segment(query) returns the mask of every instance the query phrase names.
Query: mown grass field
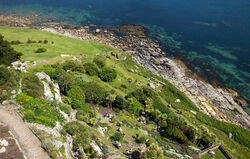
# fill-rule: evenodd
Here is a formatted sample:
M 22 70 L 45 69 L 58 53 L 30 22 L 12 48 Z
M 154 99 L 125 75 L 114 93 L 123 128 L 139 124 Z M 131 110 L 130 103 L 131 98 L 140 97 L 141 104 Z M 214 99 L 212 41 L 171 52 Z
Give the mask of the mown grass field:
M 20 28 L 0 26 L 0 33 L 4 36 L 5 40 L 11 41 L 18 40 L 23 44 L 13 45 L 14 49 L 18 51 L 23 53 L 22 60 L 30 60 L 28 61 L 37 60 L 44 60 L 53 58 L 62 54 L 76 55 L 83 54 L 90 54 L 92 55 L 96 53 L 103 53 L 104 51 L 108 51 L 112 50 L 112 48 L 106 45 L 105 45 L 91 41 L 75 39 L 60 35 L 55 34 L 45 31 L 33 30 L 35 29 Z M 45 41 L 43 40 L 48 40 L 48 44 L 40 43 L 26 43 L 29 39 L 37 42 L 40 40 Z M 39 48 L 44 48 L 48 50 L 44 53 L 35 53 L 35 51 Z M 54 44 L 51 43 L 54 42 Z

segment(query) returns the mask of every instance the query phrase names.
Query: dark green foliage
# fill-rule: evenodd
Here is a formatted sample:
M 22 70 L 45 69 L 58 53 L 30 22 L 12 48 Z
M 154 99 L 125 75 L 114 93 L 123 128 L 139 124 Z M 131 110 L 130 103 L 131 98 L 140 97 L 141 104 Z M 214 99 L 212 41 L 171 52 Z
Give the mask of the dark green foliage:
M 136 151 L 133 151 L 131 155 L 132 155 L 132 159 L 141 159 L 141 153 L 139 151 L 135 150 Z
M 53 127 L 56 125 L 56 121 L 60 121 L 63 122 L 64 120 L 63 116 L 56 110 L 48 104 L 45 100 L 37 98 L 34 98 L 30 96 L 28 96 L 23 93 L 17 95 L 16 100 L 18 103 L 22 105 L 21 111 L 24 115 L 24 119 L 28 121 L 29 122 L 41 124 L 43 124 L 47 126 Z
M 73 121 L 71 122 L 70 122 L 64 125 L 64 130 L 65 128 L 66 132 L 73 136 L 74 136 L 73 143 L 74 149 L 76 149 L 82 146 L 84 147 L 87 146 L 90 140 L 89 139 L 89 135 L 88 126 L 86 125 L 84 125 L 77 121 Z
M 61 104 L 60 107 L 60 109 L 68 115 L 70 116 L 72 109 L 70 105 L 66 104 Z
M 100 103 L 102 102 L 105 96 L 105 91 L 101 86 L 94 82 L 89 82 L 85 84 L 84 83 L 83 89 L 85 93 L 85 98 L 87 102 Z
M 84 66 L 85 70 L 88 75 L 93 76 L 98 75 L 98 67 L 93 63 L 85 63 Z
M 64 126 L 64 130 L 65 128 L 66 132 L 73 136 L 80 134 L 80 133 L 85 131 L 87 130 L 87 126 L 80 123 L 81 122 L 75 121 L 71 121 L 73 122 L 66 123 Z
M 113 104 L 114 107 L 121 109 L 125 109 L 129 106 L 128 105 L 126 101 L 123 96 L 119 95 L 117 95 Z
M 122 141 L 123 137 L 123 136 L 120 132 L 116 132 L 111 138 L 115 141 Z
M 33 97 L 36 98 L 43 97 L 44 95 L 44 87 L 43 85 L 37 76 L 31 73 L 26 73 L 23 75 L 22 86 L 22 91 L 28 95 Z
M 22 43 L 18 40 L 15 40 L 11 41 L 12 46 L 13 45 L 17 45 Z
M 94 109 L 91 109 L 86 107 L 83 109 L 78 110 L 77 115 L 76 113 L 76 118 L 79 120 L 83 121 L 87 123 L 90 123 L 90 119 L 93 118 L 95 118 L 97 113 L 96 112 Z
M 43 53 L 47 51 L 47 49 L 45 48 L 39 48 L 34 52 L 37 53 Z
M 60 87 L 60 91 L 65 94 L 66 94 L 67 91 L 75 85 L 75 81 L 73 76 L 63 70 L 58 69 L 60 70 L 60 73 L 58 77 L 57 78 L 56 83 L 57 81 Z
M 129 103 L 128 111 L 131 113 L 138 115 L 140 115 L 140 114 L 143 109 L 143 107 L 141 103 L 134 97 L 128 99 Z
M 66 72 L 67 70 L 74 71 L 83 72 L 84 70 L 84 69 L 81 63 L 77 61 L 73 60 L 69 60 L 63 63 L 63 68 Z
M 222 131 L 227 134 L 232 133 L 232 138 L 237 142 L 241 144 L 246 146 L 246 147 L 250 148 L 250 134 L 249 130 L 247 130 L 239 126 L 225 122 L 220 121 L 214 118 L 208 116 L 200 112 L 197 115 L 197 119 L 201 121 L 201 122 L 213 127 L 214 127 Z
M 142 87 L 137 89 L 133 92 L 131 93 L 133 94 L 127 96 L 131 96 L 131 95 L 135 97 L 140 103 L 145 104 L 147 103 L 145 103 L 148 98 L 152 98 L 151 99 L 155 98 L 155 93 L 151 88 L 144 86 Z
M 9 42 L 3 39 L 4 38 L 0 33 L 0 64 L 10 65 L 11 63 L 15 61 L 20 60 L 20 58 L 22 55 L 22 54 L 14 50 L 11 46 Z
M 169 114 L 170 113 L 170 109 L 164 104 L 162 102 L 160 98 L 156 98 L 153 103 L 153 105 L 154 109 L 158 109 L 161 113 L 164 113 Z
M 100 75 L 98 75 L 101 80 L 105 82 L 110 82 L 114 80 L 117 76 L 117 74 L 115 70 L 111 68 L 107 67 L 106 67 L 104 68 L 103 68 L 101 72 L 98 74 Z
M 72 107 L 76 109 L 76 108 L 80 108 L 83 104 L 84 106 L 85 101 L 85 97 L 84 92 L 81 87 L 77 86 L 73 86 L 68 92 L 67 90 L 67 96 L 71 98 L 72 102 L 71 103 Z
M 107 59 L 103 56 L 101 55 L 99 55 L 95 57 L 93 61 L 99 68 L 103 68 L 105 65 L 105 59 Z
M 6 83 L 9 79 L 11 74 L 10 73 L 10 72 L 7 67 L 0 65 L 0 86 Z
M 44 40 L 43 43 L 46 44 L 48 43 L 48 40 Z

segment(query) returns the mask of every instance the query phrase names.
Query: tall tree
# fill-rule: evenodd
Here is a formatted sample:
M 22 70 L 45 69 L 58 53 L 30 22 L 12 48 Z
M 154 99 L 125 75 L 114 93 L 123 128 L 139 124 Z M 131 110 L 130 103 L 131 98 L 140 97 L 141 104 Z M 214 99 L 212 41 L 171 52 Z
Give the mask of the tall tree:
M 0 64 L 10 65 L 11 63 L 15 61 L 20 60 L 20 58 L 22 54 L 18 52 L 13 49 L 8 41 L 4 40 L 4 38 L 0 33 Z

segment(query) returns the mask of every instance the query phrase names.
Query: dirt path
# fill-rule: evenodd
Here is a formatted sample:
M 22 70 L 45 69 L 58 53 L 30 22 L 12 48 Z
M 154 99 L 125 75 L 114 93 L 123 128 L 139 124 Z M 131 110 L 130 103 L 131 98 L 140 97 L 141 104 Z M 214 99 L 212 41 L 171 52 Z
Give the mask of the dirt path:
M 41 148 L 41 144 L 39 140 L 32 132 L 28 127 L 23 121 L 16 111 L 17 107 L 18 106 L 12 103 L 8 103 L 10 104 L 3 104 L 5 105 L 0 104 L 0 122 L 6 124 L 13 134 L 14 136 L 18 141 L 25 154 L 24 154 L 27 158 L 28 159 L 50 159 L 49 155 Z

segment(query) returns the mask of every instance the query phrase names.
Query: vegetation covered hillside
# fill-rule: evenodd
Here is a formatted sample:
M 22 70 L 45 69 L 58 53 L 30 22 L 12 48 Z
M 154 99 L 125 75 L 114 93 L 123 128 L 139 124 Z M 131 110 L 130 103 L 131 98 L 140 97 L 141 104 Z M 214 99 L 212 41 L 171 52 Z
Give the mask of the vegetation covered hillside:
M 44 148 L 48 151 L 52 158 L 69 158 L 69 155 L 81 158 L 96 158 L 100 157 L 121 158 L 142 158 L 146 159 L 175 158 L 182 156 L 186 158 L 199 158 L 199 152 L 216 144 L 221 143 L 227 152 L 235 158 L 247 159 L 250 155 L 250 132 L 236 125 L 219 121 L 202 113 L 186 96 L 166 80 L 151 73 L 135 63 L 129 55 L 105 45 L 90 41 L 74 39 L 42 31 L 20 28 L 0 27 L 0 33 L 10 42 L 12 47 L 19 52 L 23 53 L 20 64 L 26 63 L 28 72 L 9 69 L 5 65 L 1 65 L 0 87 L 2 95 L 5 89 L 9 91 L 3 99 L 13 97 L 21 106 L 20 113 L 27 122 L 45 125 L 48 129 L 62 126 L 58 131 L 58 135 L 54 136 L 44 130 L 34 131 L 40 139 Z M 71 135 L 73 146 L 69 154 L 67 145 L 52 144 L 57 142 L 65 143 Z M 58 100 L 55 83 L 58 83 L 63 103 Z M 42 79 L 37 74 L 42 72 L 49 76 Z M 10 79 L 15 79 L 8 88 L 6 86 Z M 219 150 L 215 149 L 217 156 L 223 155 Z M 212 158 L 206 154 L 200 158 Z M 48 90 L 51 94 L 52 98 L 48 98 Z M 50 89 L 44 91 L 44 86 Z M 232 133 L 231 139 L 227 136 Z M 22 89 L 22 94 L 17 90 Z

